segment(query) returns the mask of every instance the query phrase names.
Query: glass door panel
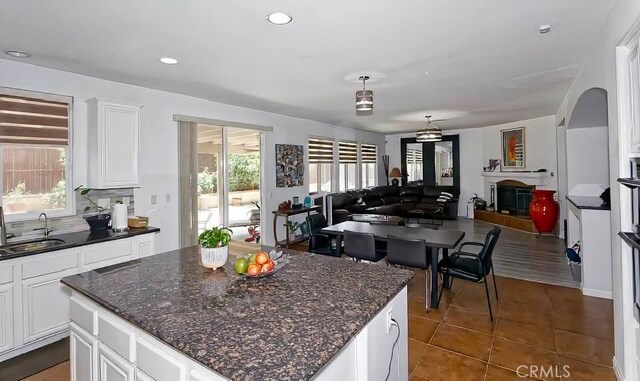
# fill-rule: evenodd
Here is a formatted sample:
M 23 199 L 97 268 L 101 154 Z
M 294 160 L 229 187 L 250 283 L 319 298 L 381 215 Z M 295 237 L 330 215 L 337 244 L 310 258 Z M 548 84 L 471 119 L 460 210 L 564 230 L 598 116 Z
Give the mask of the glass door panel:
M 423 182 L 423 159 L 422 161 L 423 153 L 423 143 L 411 143 L 407 145 L 406 163 L 407 173 L 407 180 L 409 184 L 415 184 Z
M 453 170 L 454 166 L 453 159 L 453 142 L 449 141 L 443 141 L 435 143 L 435 155 L 434 159 L 435 167 L 435 177 L 436 185 L 449 186 L 454 186 L 453 177 Z
M 224 177 L 223 172 L 222 160 L 223 154 L 223 131 L 222 127 L 199 124 L 197 127 L 197 183 L 198 205 L 198 234 L 200 234 L 203 230 L 222 225 L 223 224 L 222 193 L 222 186 Z

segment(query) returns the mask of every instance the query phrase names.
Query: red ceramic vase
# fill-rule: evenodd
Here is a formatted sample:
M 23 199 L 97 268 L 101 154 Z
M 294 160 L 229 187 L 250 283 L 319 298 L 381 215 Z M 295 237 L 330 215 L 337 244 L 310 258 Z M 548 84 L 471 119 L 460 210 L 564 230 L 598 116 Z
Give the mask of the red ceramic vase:
M 536 190 L 532 192 L 534 196 L 529 208 L 530 216 L 536 229 L 541 233 L 545 233 L 552 232 L 555 228 L 559 213 L 559 205 L 553 198 L 555 191 L 549 190 Z

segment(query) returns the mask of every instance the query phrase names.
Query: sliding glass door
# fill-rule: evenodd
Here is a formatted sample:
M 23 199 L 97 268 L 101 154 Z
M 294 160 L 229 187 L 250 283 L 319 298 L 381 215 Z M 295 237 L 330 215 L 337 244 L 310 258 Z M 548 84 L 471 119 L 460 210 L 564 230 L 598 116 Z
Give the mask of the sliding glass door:
M 232 127 L 219 126 L 187 122 L 180 122 L 180 144 L 181 234 L 181 247 L 195 244 L 197 235 L 206 229 L 218 226 L 231 227 L 234 238 L 255 241 L 260 230 L 261 178 L 261 159 L 262 131 Z

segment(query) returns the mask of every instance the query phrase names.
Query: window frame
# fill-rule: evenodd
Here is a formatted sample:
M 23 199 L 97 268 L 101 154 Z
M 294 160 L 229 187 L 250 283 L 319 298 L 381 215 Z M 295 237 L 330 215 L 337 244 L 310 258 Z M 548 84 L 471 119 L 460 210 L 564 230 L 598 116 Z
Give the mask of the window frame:
M 310 155 L 309 143 L 312 139 L 325 141 L 327 142 L 331 142 L 333 151 L 332 158 L 332 162 L 324 161 L 314 161 L 308 160 L 307 172 L 310 176 L 311 171 L 310 169 L 310 165 L 314 164 L 318 166 L 316 172 L 316 178 L 317 190 L 312 192 L 310 188 L 311 180 L 309 176 L 309 183 L 307 186 L 308 191 L 310 195 L 314 195 L 322 193 L 329 193 L 333 192 L 336 188 L 334 176 L 335 170 L 335 151 L 336 143 L 335 139 L 326 137 L 318 136 L 308 136 L 307 141 L 307 151 Z M 330 190 L 326 191 L 322 190 L 322 173 L 321 166 L 324 165 L 330 165 L 330 173 L 329 178 L 330 186 Z
M 0 95 L 4 94 L 9 95 L 27 97 L 50 101 L 65 102 L 68 104 L 68 137 L 66 146 L 39 144 L 41 145 L 27 144 L 14 144 L 0 143 L 0 157 L 3 157 L 5 146 L 31 148 L 57 148 L 66 147 L 65 168 L 65 209 L 47 209 L 17 213 L 5 213 L 5 222 L 17 222 L 38 219 L 41 213 L 46 213 L 49 218 L 66 217 L 76 215 L 76 202 L 73 181 L 73 130 L 74 108 L 74 97 L 68 96 L 4 87 L 0 87 Z M 0 175 L 0 198 L 5 196 L 2 191 L 4 183 L 4 176 Z M 3 160 L 0 160 L 0 174 L 4 173 L 4 165 Z
M 360 169 L 358 168 L 360 164 L 360 145 L 357 141 L 341 140 L 338 143 L 338 177 L 337 188 L 339 192 L 345 192 L 353 190 L 357 190 L 361 186 L 360 175 Z M 340 144 L 351 145 L 355 146 L 356 152 L 356 162 L 347 161 L 349 162 L 342 162 L 340 158 Z M 348 181 L 350 172 L 348 168 L 350 164 L 355 164 L 355 175 L 354 188 L 348 188 Z M 341 189 L 341 181 L 344 181 L 345 189 Z M 343 164 L 345 169 L 343 172 Z
M 377 173 L 378 171 L 378 145 L 371 143 L 363 143 L 358 144 L 358 163 L 360 174 L 359 183 L 362 189 L 367 188 L 374 187 L 378 186 L 379 181 Z M 366 161 L 368 162 L 363 161 L 362 148 L 364 146 L 368 146 L 375 147 L 375 162 Z M 374 164 L 373 173 L 373 179 L 374 181 L 373 185 L 366 185 L 363 183 L 367 180 L 368 168 L 365 172 L 364 166 L 369 164 Z

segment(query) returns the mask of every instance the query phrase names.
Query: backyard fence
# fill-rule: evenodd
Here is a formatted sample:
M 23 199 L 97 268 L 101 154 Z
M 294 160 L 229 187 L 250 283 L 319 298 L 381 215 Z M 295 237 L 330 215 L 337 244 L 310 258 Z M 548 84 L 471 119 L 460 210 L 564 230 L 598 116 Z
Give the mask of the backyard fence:
M 24 184 L 24 189 L 30 194 L 38 194 L 49 193 L 57 185 L 59 181 L 65 179 L 64 162 L 64 153 L 63 149 L 44 147 L 33 148 L 27 147 L 19 147 L 5 146 L 2 151 L 3 155 L 3 194 L 6 195 L 17 189 L 19 191 L 22 186 L 19 184 Z

